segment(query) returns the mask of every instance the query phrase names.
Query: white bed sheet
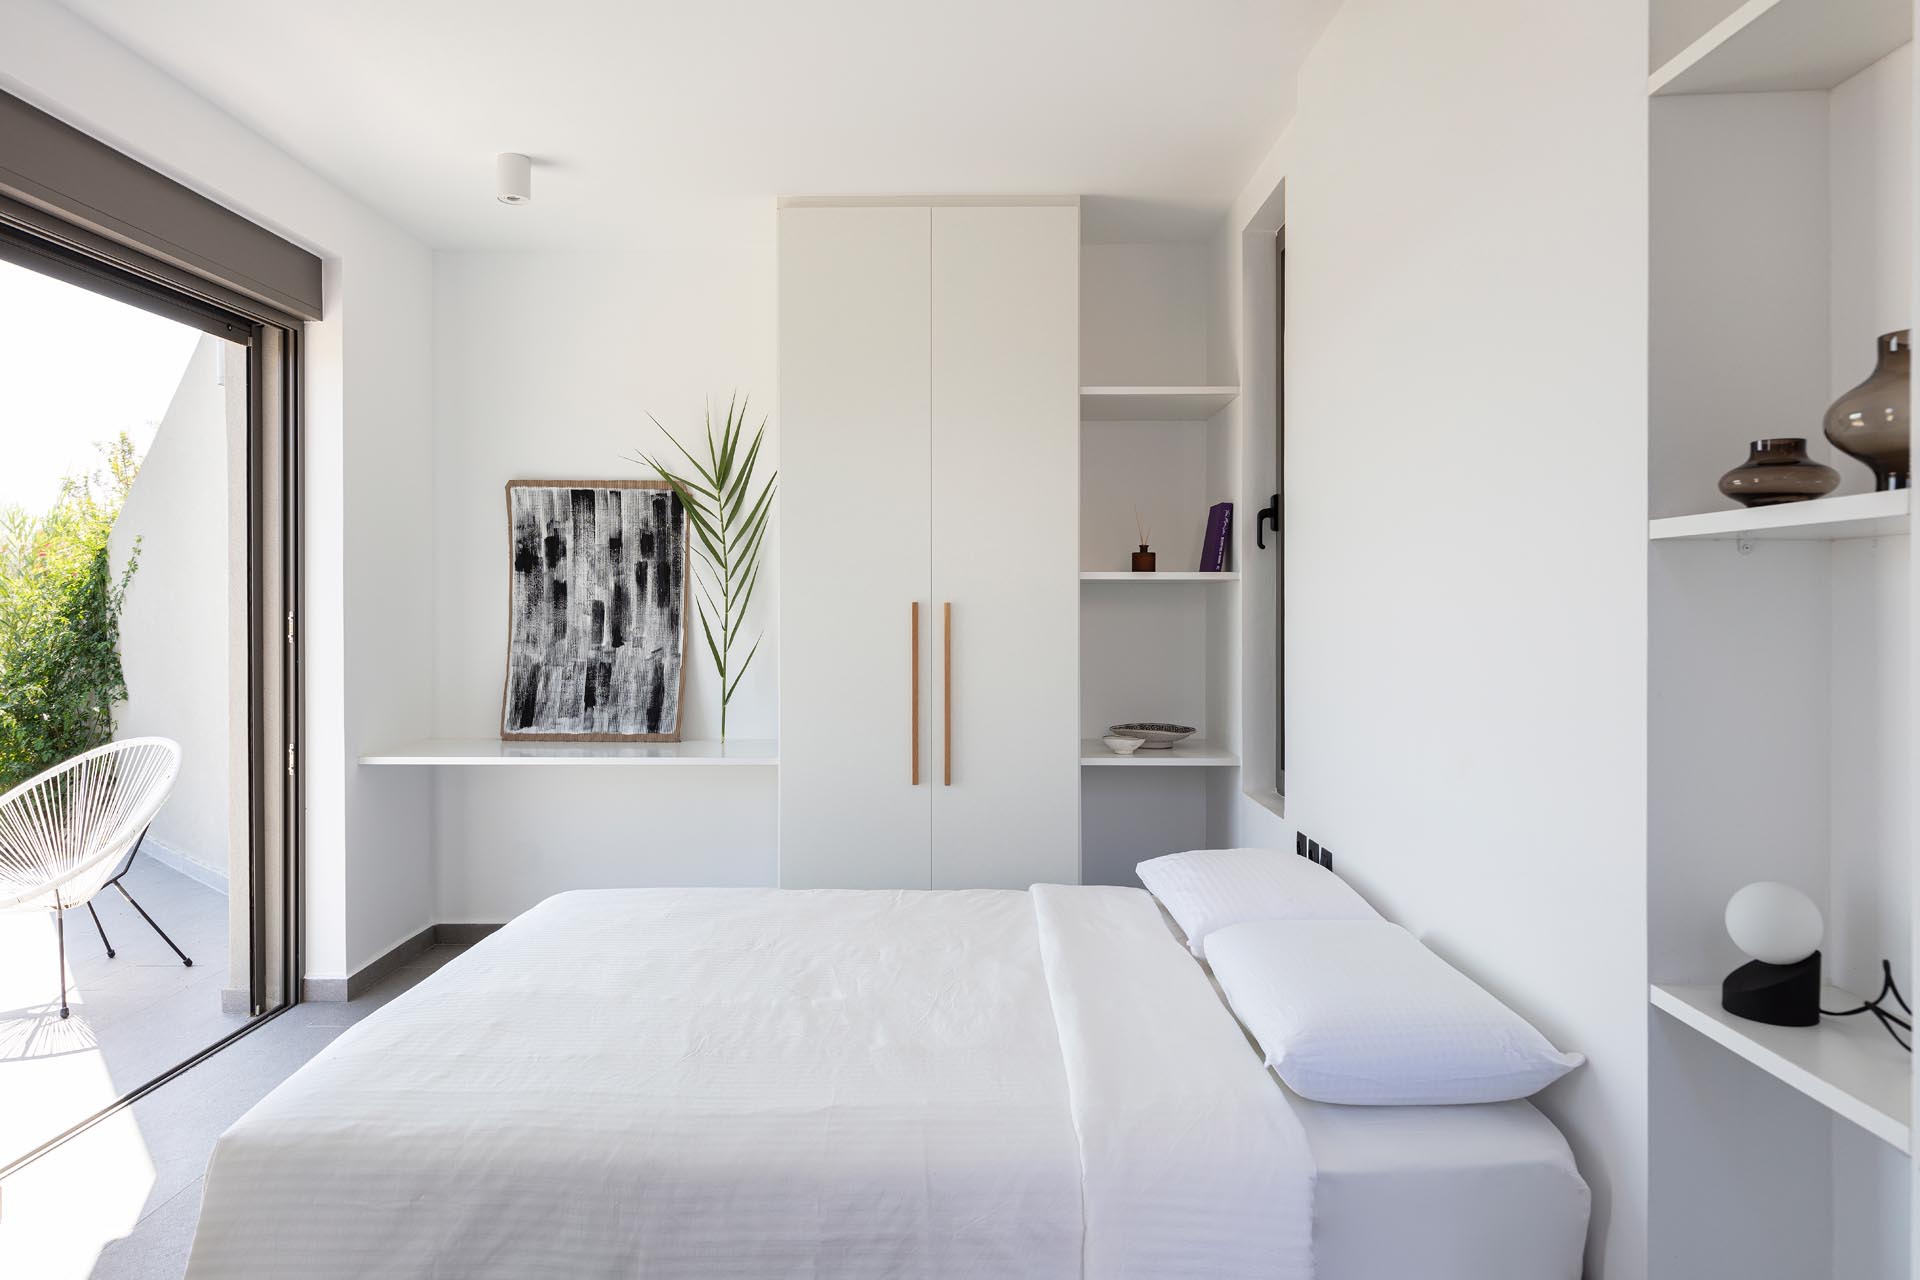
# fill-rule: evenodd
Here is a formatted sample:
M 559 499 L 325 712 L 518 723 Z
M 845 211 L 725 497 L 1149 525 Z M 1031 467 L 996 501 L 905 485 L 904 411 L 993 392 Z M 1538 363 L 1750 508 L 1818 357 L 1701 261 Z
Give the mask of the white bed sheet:
M 1323 1103 L 1298 1097 L 1269 1070 L 1268 1078 L 1301 1123 L 1315 1170 L 1312 1239 L 1317 1280 L 1577 1280 L 1581 1275 L 1592 1197 L 1561 1131 L 1529 1101 L 1449 1106 L 1362 1106 Z M 1230 1004 L 1207 962 L 1193 960 L 1213 996 L 1231 1016 Z M 1164 908 L 1160 921 L 1183 954 L 1187 938 Z M 1242 1031 L 1243 1046 L 1256 1060 L 1264 1057 L 1255 1039 Z
M 1312 1276 L 1312 1162 L 1302 1127 L 1273 1083 L 1185 948 L 1170 939 L 1151 900 L 1132 888 L 1034 886 L 1032 892 L 1082 1152 L 1086 1218 L 1085 1275 L 1092 1280 Z
M 191 1280 L 330 1280 L 335 1277 L 568 1277 L 1120 1277 L 1138 1206 L 1165 1208 L 1149 1232 L 1170 1274 L 1310 1280 L 1307 1145 L 1289 1110 L 1275 1108 L 1262 1070 L 1137 891 L 1060 889 L 1050 939 L 1030 893 L 641 890 L 564 894 L 539 906 L 337 1040 L 232 1127 L 215 1146 L 188 1272 Z M 1128 1110 L 1143 1099 L 1209 1099 L 1210 1124 L 1246 1140 L 1184 1151 Z M 1213 1032 L 1195 1045 L 1154 1052 L 1156 1008 L 1131 994 L 1169 992 Z M 1245 1184 L 1239 1200 L 1203 1205 L 1188 1186 L 1204 1153 L 1217 1185 Z M 1213 1247 L 1236 1213 L 1257 1215 L 1246 1234 L 1276 1247 L 1253 1255 Z M 1220 1100 L 1237 1098 L 1252 1110 L 1243 1125 Z M 1115 945 L 1114 928 L 1151 945 Z
M 1288 1093 L 1317 1167 L 1312 1235 L 1320 1280 L 1579 1280 L 1591 1198 L 1563 1135 L 1527 1101 L 1457 1106 L 1397 1107 L 1350 1106 L 1310 1101 Z

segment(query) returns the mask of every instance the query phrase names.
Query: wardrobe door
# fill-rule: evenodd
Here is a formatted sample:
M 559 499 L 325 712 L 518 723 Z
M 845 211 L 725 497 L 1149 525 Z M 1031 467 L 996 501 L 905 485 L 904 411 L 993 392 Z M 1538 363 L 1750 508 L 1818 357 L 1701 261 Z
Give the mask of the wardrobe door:
M 926 488 L 929 460 L 929 210 L 925 208 L 801 208 L 781 210 L 779 247 L 781 679 L 780 882 L 783 887 L 922 888 L 929 884 L 929 762 L 922 752 L 918 784 L 914 780 L 912 608 L 918 603 L 923 675 L 928 634 L 929 523 Z M 923 701 L 919 722 L 930 737 L 929 703 Z
M 933 799 L 933 886 L 1023 888 L 1034 882 L 1077 882 L 1079 865 L 1078 662 L 1078 209 L 1070 206 L 936 207 L 932 212 L 932 583 L 947 701 Z

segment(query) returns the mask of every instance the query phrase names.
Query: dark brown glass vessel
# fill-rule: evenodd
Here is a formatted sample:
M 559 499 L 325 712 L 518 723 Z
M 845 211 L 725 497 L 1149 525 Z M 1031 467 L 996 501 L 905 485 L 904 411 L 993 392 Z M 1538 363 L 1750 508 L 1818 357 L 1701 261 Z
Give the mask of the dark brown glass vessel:
M 1910 488 L 1910 331 L 1901 329 L 1878 338 L 1878 359 L 1872 376 L 1840 397 L 1826 413 L 1824 423 L 1826 438 L 1842 451 L 1866 464 L 1874 473 L 1877 490 L 1900 490 Z
M 1805 438 L 1769 438 L 1752 441 L 1747 462 L 1723 475 L 1719 482 L 1720 493 L 1746 506 L 1751 507 L 1810 500 L 1831 493 L 1840 483 L 1839 474 L 1833 468 L 1813 460 L 1807 455 Z
M 1137 552 L 1131 554 L 1131 568 L 1133 572 L 1147 573 L 1156 572 L 1157 555 L 1148 549 L 1148 544 L 1141 543 Z

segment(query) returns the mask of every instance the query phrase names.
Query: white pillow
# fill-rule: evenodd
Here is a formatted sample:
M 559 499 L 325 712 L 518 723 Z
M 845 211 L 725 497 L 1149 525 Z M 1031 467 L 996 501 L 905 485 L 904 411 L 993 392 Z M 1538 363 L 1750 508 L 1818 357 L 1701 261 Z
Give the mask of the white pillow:
M 1379 919 L 1378 913 L 1334 873 L 1299 855 L 1274 849 L 1242 848 L 1192 851 L 1161 856 L 1141 863 L 1135 868 L 1142 883 L 1176 920 L 1195 956 L 1206 957 L 1206 936 L 1229 925 L 1254 920 Z
M 1374 1105 L 1480 1104 L 1529 1097 L 1585 1061 L 1581 1054 L 1561 1054 L 1541 1033 L 1394 923 L 1377 921 L 1251 921 L 1216 932 L 1208 940 L 1208 960 L 1235 1014 L 1262 1048 L 1268 1063 L 1293 1092 L 1320 1102 Z

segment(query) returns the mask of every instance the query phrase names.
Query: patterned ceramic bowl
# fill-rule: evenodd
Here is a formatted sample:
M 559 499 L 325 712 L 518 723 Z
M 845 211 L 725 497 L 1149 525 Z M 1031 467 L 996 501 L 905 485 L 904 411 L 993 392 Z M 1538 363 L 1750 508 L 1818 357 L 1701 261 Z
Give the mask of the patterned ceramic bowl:
M 1196 731 L 1192 726 L 1155 722 L 1137 722 L 1110 726 L 1109 732 L 1115 736 L 1141 739 L 1145 749 L 1165 749 L 1189 737 Z

